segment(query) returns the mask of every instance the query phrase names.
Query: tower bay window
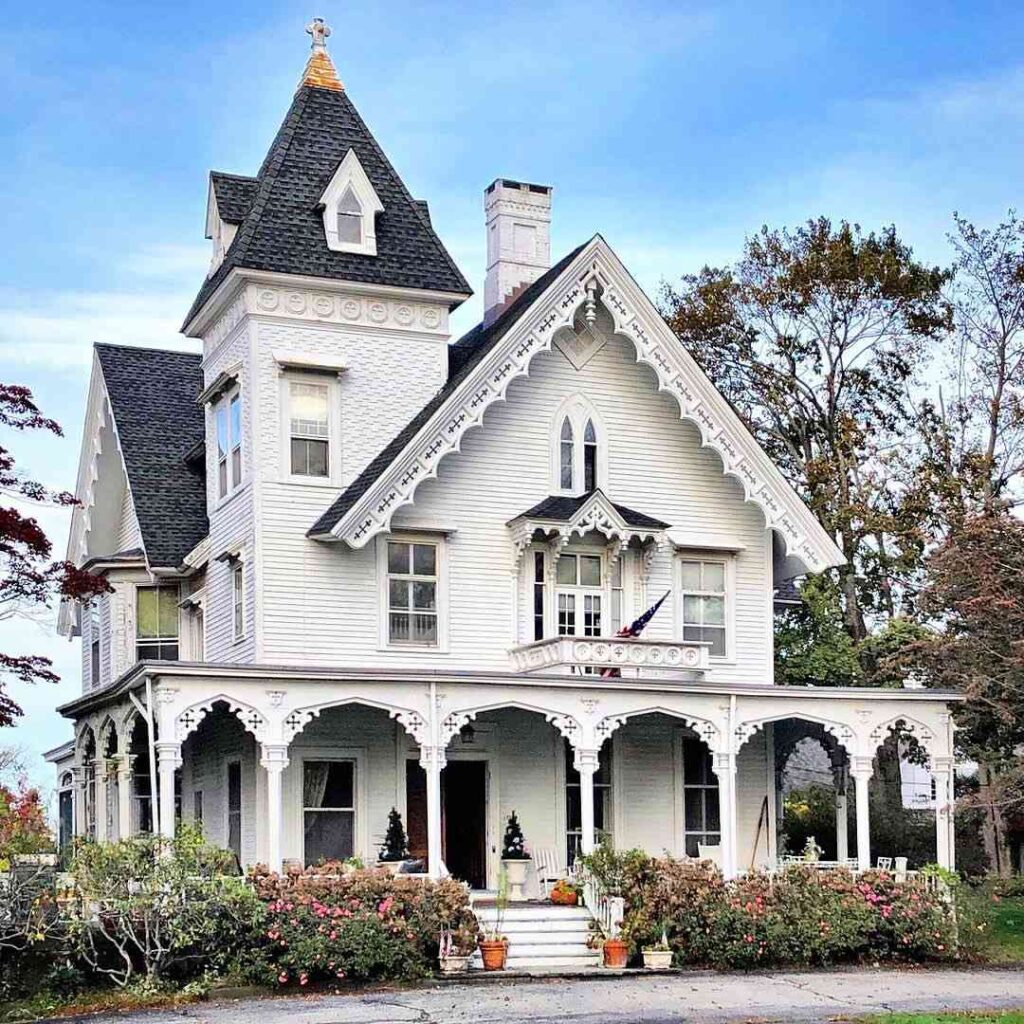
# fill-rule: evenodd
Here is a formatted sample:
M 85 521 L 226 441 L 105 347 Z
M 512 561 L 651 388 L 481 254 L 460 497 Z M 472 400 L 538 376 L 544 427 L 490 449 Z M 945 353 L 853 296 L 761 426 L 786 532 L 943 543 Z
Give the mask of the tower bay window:
M 215 418 L 217 449 L 218 496 L 222 498 L 233 492 L 241 484 L 241 409 L 240 394 L 236 391 L 224 397 L 216 407 Z

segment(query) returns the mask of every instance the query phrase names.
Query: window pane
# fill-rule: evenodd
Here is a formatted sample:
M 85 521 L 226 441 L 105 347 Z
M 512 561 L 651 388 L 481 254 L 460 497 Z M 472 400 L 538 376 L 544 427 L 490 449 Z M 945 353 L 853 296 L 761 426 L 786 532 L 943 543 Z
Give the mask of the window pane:
M 159 635 L 159 598 L 156 588 L 138 588 L 137 593 L 137 636 L 141 638 L 154 637 Z
M 290 405 L 291 431 L 293 435 L 323 438 L 328 435 L 328 386 L 321 384 L 315 384 L 293 381 L 290 384 Z
M 573 435 L 572 426 L 570 420 L 567 418 L 563 420 L 560 435 L 560 439 L 563 441 L 572 441 Z
M 596 445 L 590 444 L 584 444 L 584 490 L 588 493 L 596 488 L 596 470 L 597 452 Z
M 705 791 L 705 827 L 710 830 L 715 832 L 719 831 L 720 827 L 719 799 L 717 787 Z
M 412 583 L 412 603 L 414 608 L 418 610 L 434 610 L 436 607 L 436 584 L 429 582 L 423 582 L 417 581 Z
M 304 816 L 305 832 L 305 858 L 307 865 L 314 865 L 326 860 L 345 860 L 353 855 L 354 812 L 349 811 L 307 811 Z
M 573 487 L 573 446 L 571 442 L 562 442 L 560 448 L 560 487 L 565 490 L 571 490 Z
M 218 457 L 223 457 L 227 452 L 229 448 L 228 433 L 228 424 L 227 411 L 223 404 L 216 409 L 216 426 Z
M 724 617 L 725 613 L 724 598 L 720 597 L 705 597 L 703 600 L 703 620 L 705 624 L 714 625 L 724 625 L 725 619 Z
M 323 799 L 320 806 L 334 808 L 354 808 L 354 763 L 350 761 L 333 761 L 321 763 L 326 767 L 327 776 Z
M 601 586 L 601 558 L 598 556 L 580 556 L 579 560 L 580 576 L 580 584 L 584 586 L 597 587 Z
M 682 572 L 682 586 L 684 590 L 696 591 L 701 589 L 700 572 L 700 563 L 694 562 L 686 561 L 681 564 Z
M 703 640 L 713 642 L 710 651 L 710 655 L 716 657 L 724 657 L 726 654 L 725 630 L 721 628 L 704 628 Z
M 410 586 L 408 580 L 395 579 L 393 578 L 389 580 L 389 606 L 393 609 L 405 609 L 409 607 L 410 591 Z
M 622 588 L 622 558 L 620 557 L 614 560 L 612 568 L 612 575 L 611 584 L 612 588 L 617 589 Z
M 684 763 L 684 781 L 686 786 L 707 783 L 707 759 L 701 742 L 690 739 L 684 739 L 683 743 Z
M 585 427 L 584 440 L 585 443 L 596 444 L 596 432 L 592 421 L 588 420 Z
M 159 634 L 163 637 L 176 637 L 178 633 L 178 589 L 173 587 L 162 587 L 158 589 L 159 599 Z
M 359 244 L 362 239 L 362 217 L 339 212 L 337 220 L 337 228 L 339 241 L 352 244 Z
M 413 632 L 412 639 L 415 644 L 433 645 L 437 643 L 437 615 L 431 614 L 415 613 L 412 617 Z
M 227 486 L 228 462 L 226 457 L 219 462 L 218 469 L 218 493 L 220 497 L 224 497 L 227 493 L 228 488 Z
M 432 545 L 415 544 L 413 548 L 413 572 L 417 575 L 432 576 L 436 575 L 436 548 Z
M 702 831 L 704 826 L 703 813 L 703 790 L 685 789 L 685 829 L 689 832 Z
M 338 205 L 338 211 L 351 214 L 361 215 L 361 207 L 351 187 L 347 187 Z
M 559 635 L 575 635 L 575 599 L 573 595 L 559 594 L 558 599 L 558 627 Z
M 577 581 L 576 572 L 577 568 L 576 557 L 571 555 L 567 556 L 564 555 L 558 559 L 557 568 L 557 583 L 564 585 L 575 585 Z
M 389 616 L 389 637 L 392 642 L 409 642 L 410 616 L 406 613 L 391 613 Z
M 720 563 L 704 563 L 703 572 L 703 589 L 706 591 L 719 592 L 724 592 L 725 588 L 725 572 L 724 565 Z
M 237 486 L 241 478 L 241 450 L 239 446 L 232 450 L 231 457 L 231 474 L 233 486 Z
M 685 594 L 683 604 L 683 619 L 684 623 L 701 623 L 701 598 Z
M 230 401 L 230 442 L 232 446 L 236 446 L 240 444 L 241 440 L 241 404 L 239 395 L 234 395 Z
M 594 595 L 586 595 L 584 601 L 584 635 L 590 637 L 600 636 L 601 631 L 601 597 Z
M 410 570 L 410 545 L 401 543 L 388 542 L 388 573 L 407 574 Z

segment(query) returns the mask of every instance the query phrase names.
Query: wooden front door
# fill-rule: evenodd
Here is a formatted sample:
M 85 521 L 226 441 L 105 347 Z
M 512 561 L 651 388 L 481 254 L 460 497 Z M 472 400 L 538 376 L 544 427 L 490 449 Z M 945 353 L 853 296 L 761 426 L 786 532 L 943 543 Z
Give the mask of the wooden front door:
M 485 889 L 486 882 L 486 761 L 476 760 L 448 761 L 442 776 L 443 834 L 445 864 L 452 876 L 467 883 L 474 889 Z

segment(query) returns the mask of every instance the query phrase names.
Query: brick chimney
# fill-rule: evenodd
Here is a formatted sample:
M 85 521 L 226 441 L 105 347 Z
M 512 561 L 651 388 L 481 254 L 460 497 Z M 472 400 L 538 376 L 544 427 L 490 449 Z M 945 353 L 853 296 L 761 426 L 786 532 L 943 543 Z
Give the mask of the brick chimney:
M 485 323 L 493 321 L 511 298 L 543 274 L 550 266 L 550 230 L 552 187 L 497 178 L 484 192 L 487 240 L 487 271 L 484 295 Z

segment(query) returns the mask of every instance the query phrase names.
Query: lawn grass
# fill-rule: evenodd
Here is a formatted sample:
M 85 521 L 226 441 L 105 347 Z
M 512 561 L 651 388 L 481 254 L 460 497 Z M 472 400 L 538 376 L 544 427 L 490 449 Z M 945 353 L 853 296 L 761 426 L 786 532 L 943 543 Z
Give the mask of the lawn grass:
M 196 1001 L 197 996 L 178 993 L 156 992 L 145 993 L 130 988 L 126 990 L 116 989 L 106 989 L 84 992 L 69 998 L 62 998 L 49 993 L 40 993 L 32 997 L 11 1002 L 0 1002 L 0 1024 L 20 1024 L 44 1018 L 72 1016 L 102 1012 L 121 1012 L 183 1004 Z
M 1010 1011 L 943 1013 L 897 1013 L 858 1018 L 856 1024 L 1024 1024 L 1024 1011 L 1012 1010 Z
M 1004 961 L 1024 961 L 1024 898 L 1004 898 L 994 903 L 990 909 L 991 917 L 991 934 L 989 940 L 992 959 Z

